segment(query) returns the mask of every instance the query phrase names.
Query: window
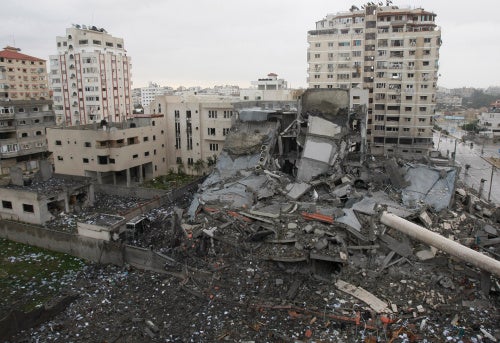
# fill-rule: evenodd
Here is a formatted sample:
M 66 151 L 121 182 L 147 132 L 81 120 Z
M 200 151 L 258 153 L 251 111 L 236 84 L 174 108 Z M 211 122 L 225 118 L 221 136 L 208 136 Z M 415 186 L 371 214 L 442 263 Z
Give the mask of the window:
M 109 163 L 111 164 L 115 164 L 115 159 L 113 158 L 109 158 Z
M 430 62 L 428 61 L 423 61 L 422 64 L 424 66 L 429 66 Z
M 174 113 L 175 118 L 180 118 L 180 111 L 179 110 L 175 110 Z
M 146 157 L 150 155 L 149 151 L 145 151 L 147 152 L 144 152 L 144 156 Z
M 28 137 L 28 133 L 24 132 L 22 133 L 21 134 L 22 139 L 23 138 Z
M 424 43 L 430 43 L 431 42 L 431 38 L 426 37 L 425 39 L 424 37 Z
M 228 111 L 224 111 L 224 118 L 231 118 L 233 114 L 233 111 L 227 110 Z
M 211 136 L 215 136 L 216 134 L 216 132 L 215 128 L 208 128 L 208 135 Z
M 57 158 L 59 161 L 63 161 L 63 157 L 61 156 L 57 156 Z
M 210 151 L 218 151 L 219 147 L 218 149 L 218 144 L 216 143 L 210 143 L 209 147 Z
M 36 131 L 35 135 L 37 136 L 41 136 L 42 134 L 42 132 L 40 131 Z
M 135 154 L 132 156 L 133 158 L 134 159 L 138 158 L 138 154 Z
M 209 110 L 208 113 L 208 118 L 212 118 L 213 119 L 217 118 L 217 110 Z
M 5 209 L 10 209 L 14 208 L 12 206 L 12 202 L 10 201 L 2 200 L 2 207 Z
M 89 142 L 85 142 L 84 145 L 84 147 L 91 147 L 91 143 Z
M 321 47 L 321 43 L 315 43 L 315 47 Z
M 191 118 L 191 112 L 192 111 L 188 110 L 186 112 L 186 117 L 187 119 Z
M 143 136 L 143 141 L 145 142 L 149 141 L 149 137 L 145 136 L 144 138 Z
M 230 129 L 231 128 L 223 128 L 223 136 L 225 136 L 229 133 Z
M 177 165 L 178 164 L 182 164 L 183 162 L 182 161 L 182 157 L 177 157 L 176 160 Z
M 34 206 L 30 204 L 23 204 L 23 211 L 26 212 L 30 213 L 34 213 Z
M 189 166 L 193 166 L 194 165 L 194 161 L 193 158 L 189 158 L 187 159 L 187 163 Z
M 315 54 L 314 57 L 316 58 L 320 58 L 320 54 Z
M 424 118 L 419 118 L 419 122 L 423 123 L 424 122 L 427 120 Z
M 83 158 L 83 163 L 89 163 L 89 159 L 87 158 Z
M 427 96 L 420 96 L 420 100 L 426 101 L 427 100 Z
M 108 163 L 108 156 L 97 156 L 98 160 L 98 164 L 103 165 L 109 164 Z

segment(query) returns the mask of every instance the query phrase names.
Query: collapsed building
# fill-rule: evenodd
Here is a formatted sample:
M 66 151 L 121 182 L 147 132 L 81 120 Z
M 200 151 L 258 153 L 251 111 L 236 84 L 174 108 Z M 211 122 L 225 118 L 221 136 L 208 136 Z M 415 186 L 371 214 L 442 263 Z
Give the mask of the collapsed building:
M 366 107 L 350 105 L 349 90 L 312 89 L 305 92 L 298 103 L 282 102 L 260 102 L 234 105 L 238 112 L 213 171 L 201 183 L 189 206 L 178 208 L 159 208 L 147 214 L 150 223 L 142 229 L 131 232 L 138 247 L 155 254 L 155 260 L 165 263 L 147 283 L 142 275 L 129 269 L 119 272 L 118 288 L 103 282 L 104 291 L 94 292 L 51 324 L 63 323 L 61 332 L 77 334 L 84 340 L 99 335 L 115 342 L 124 334 L 138 340 L 149 337 L 153 341 L 321 341 L 408 342 L 423 341 L 486 342 L 499 340 L 498 314 L 500 235 L 498 210 L 458 184 L 459 169 L 431 159 L 410 162 L 369 156 L 366 151 Z M 93 217 L 81 233 L 93 236 L 109 233 L 104 239 L 113 241 L 114 223 L 106 220 L 104 230 L 100 217 Z M 120 336 L 110 336 L 103 328 L 113 324 Z M 190 320 L 173 322 L 170 318 L 187 314 Z M 82 318 L 90 323 L 88 327 L 79 327 Z M 40 337 L 53 334 L 39 330 Z M 91 318 L 94 311 L 100 320 Z

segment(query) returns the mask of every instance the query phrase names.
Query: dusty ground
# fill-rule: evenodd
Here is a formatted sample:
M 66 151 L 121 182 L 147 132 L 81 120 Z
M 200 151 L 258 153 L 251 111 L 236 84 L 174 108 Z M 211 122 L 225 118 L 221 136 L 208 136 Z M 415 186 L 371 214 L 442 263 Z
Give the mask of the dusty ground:
M 166 267 L 165 274 L 140 271 L 125 267 L 90 265 L 83 269 L 65 291 L 80 295 L 65 311 L 45 324 L 17 335 L 11 342 L 214 342 L 218 341 L 243 342 L 490 342 L 486 335 L 499 335 L 499 295 L 495 290 L 487 296 L 481 293 L 480 282 L 467 274 L 471 268 L 442 255 L 425 264 L 412 258 L 380 270 L 382 256 L 375 251 L 366 254 L 366 260 L 345 265 L 328 264 L 312 266 L 307 263 L 290 263 L 263 261 L 255 251 L 261 243 L 242 242 L 237 246 L 216 240 L 212 242 L 202 237 L 176 240 L 176 232 L 169 227 L 162 238 L 154 234 L 146 244 L 164 245 L 165 252 L 179 263 Z M 397 307 L 397 311 L 390 316 L 392 323 L 383 325 L 384 316 L 377 315 L 364 303 L 338 290 L 334 284 L 339 278 L 360 286 Z

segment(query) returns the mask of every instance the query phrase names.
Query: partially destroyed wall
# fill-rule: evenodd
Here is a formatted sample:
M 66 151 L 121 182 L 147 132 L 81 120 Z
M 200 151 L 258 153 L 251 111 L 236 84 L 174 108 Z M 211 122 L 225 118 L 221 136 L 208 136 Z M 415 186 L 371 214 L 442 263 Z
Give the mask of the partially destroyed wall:
M 48 229 L 27 224 L 14 222 L 4 220 L 0 222 L 0 237 L 8 239 L 13 241 L 67 254 L 93 262 L 105 264 L 113 264 L 118 266 L 122 266 L 127 263 L 137 268 L 161 272 L 167 260 L 165 258 L 151 250 L 122 244 L 114 242 L 109 242 L 101 240 Z
M 115 185 L 99 184 L 94 184 L 95 192 L 105 193 L 111 195 L 123 197 L 135 197 L 143 199 L 152 199 L 156 197 L 160 197 L 164 196 L 169 193 L 168 191 L 156 189 L 136 187 L 128 187 Z
M 89 261 L 103 263 L 109 263 L 119 265 L 123 265 L 123 258 L 120 244 L 77 235 L 58 231 L 51 230 L 27 224 L 8 221 L 0 221 L 0 236 L 10 240 L 50 250 L 69 254 Z

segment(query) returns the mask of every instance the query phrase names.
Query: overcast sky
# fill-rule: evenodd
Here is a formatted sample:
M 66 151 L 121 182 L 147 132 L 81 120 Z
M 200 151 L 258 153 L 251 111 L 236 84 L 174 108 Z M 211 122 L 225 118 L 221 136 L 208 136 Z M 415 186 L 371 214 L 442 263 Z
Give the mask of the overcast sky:
M 105 28 L 111 35 L 123 38 L 128 55 L 132 58 L 132 73 L 133 87 L 141 87 L 152 81 L 164 86 L 209 86 L 231 84 L 249 88 L 251 81 L 273 72 L 286 79 L 292 88 L 307 87 L 307 31 L 315 28 L 315 22 L 324 18 L 326 14 L 348 10 L 353 4 L 359 7 L 366 2 L 339 0 L 250 0 L 89 0 L 85 1 L 65 0 L 3 0 L 0 15 L 0 48 L 14 44 L 23 53 L 45 59 L 56 52 L 56 36 L 64 36 L 66 28 L 75 23 Z M 393 0 L 394 5 L 401 7 L 422 7 L 437 14 L 437 23 L 442 29 L 443 44 L 440 50 L 440 78 L 437 85 L 450 88 L 466 86 L 486 88 L 491 85 L 500 85 L 500 69 L 498 65 L 500 58 L 500 0 L 459 1 L 453 0 L 431 0 L 405 1 Z

